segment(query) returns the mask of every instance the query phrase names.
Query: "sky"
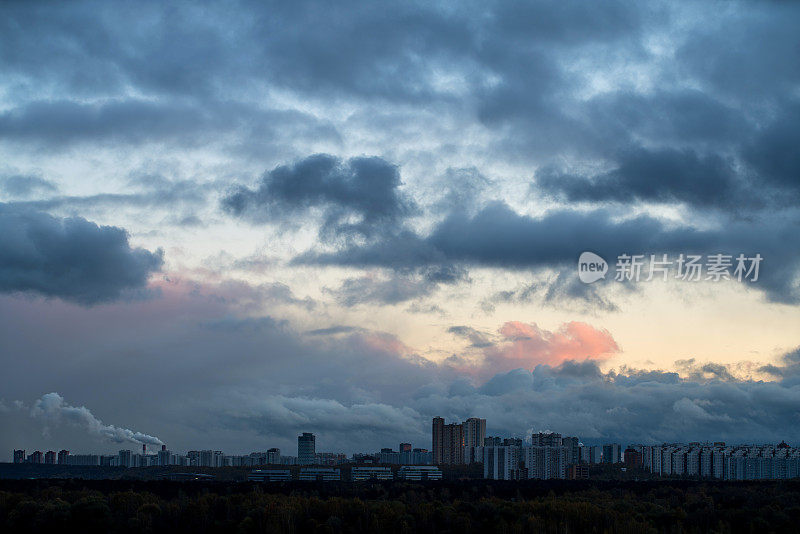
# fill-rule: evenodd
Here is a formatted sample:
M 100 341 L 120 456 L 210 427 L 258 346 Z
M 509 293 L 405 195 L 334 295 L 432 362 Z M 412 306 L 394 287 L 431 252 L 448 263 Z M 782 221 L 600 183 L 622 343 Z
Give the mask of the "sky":
M 704 440 L 800 443 L 800 38 L 800 4 L 790 2 L 608 2 L 217 2 L 4 2 L 0 10 L 0 459 L 10 460 L 12 448 L 106 452 L 165 444 L 172 450 L 213 449 L 236 455 L 276 447 L 294 455 L 299 432 L 315 432 L 318 451 L 364 452 L 408 442 L 429 449 L 431 417 L 486 417 L 488 434 L 524 437 L 532 431 L 553 430 L 591 442 L 653 443 Z M 678 257 L 730 255 L 730 280 L 679 278 Z M 616 279 L 621 254 L 673 261 L 667 274 Z M 586 284 L 579 279 L 578 257 L 589 250 L 609 265 L 605 278 Z M 737 256 L 760 259 L 758 276 L 734 277 Z

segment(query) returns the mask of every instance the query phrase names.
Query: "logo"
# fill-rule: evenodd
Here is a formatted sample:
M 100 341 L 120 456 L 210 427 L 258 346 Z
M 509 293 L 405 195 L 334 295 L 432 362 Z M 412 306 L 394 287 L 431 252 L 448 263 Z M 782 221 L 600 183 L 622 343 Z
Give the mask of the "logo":
M 603 258 L 596 254 L 591 252 L 586 251 L 580 254 L 578 261 L 578 275 L 580 280 L 584 283 L 589 284 L 605 277 L 608 270 L 608 264 Z

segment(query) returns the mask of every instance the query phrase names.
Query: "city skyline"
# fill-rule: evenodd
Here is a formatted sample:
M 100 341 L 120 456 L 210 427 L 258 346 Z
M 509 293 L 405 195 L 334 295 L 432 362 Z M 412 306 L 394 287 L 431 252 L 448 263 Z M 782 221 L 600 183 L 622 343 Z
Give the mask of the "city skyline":
M 301 432 L 296 438 L 296 456 L 281 454 L 281 448 L 272 447 L 243 454 L 226 455 L 221 449 L 202 449 L 188 450 L 183 458 L 209 453 L 220 458 L 233 458 L 260 457 L 260 462 L 251 465 L 276 465 L 285 464 L 294 465 L 324 465 L 331 460 L 340 463 L 346 459 L 358 462 L 366 458 L 373 458 L 377 463 L 406 464 L 458 465 L 482 462 L 481 452 L 476 456 L 473 449 L 498 446 L 541 446 L 545 447 L 564 446 L 572 451 L 567 456 L 576 464 L 579 458 L 590 463 L 600 463 L 602 458 L 612 457 L 611 463 L 621 462 L 624 445 L 610 440 L 582 440 L 577 436 L 570 436 L 549 430 L 536 430 L 526 433 L 503 436 L 487 434 L 487 420 L 471 416 L 464 421 L 446 423 L 445 419 L 437 416 L 432 419 L 432 431 L 430 437 L 430 447 L 415 447 L 412 443 L 400 441 L 396 451 L 390 447 L 381 447 L 379 451 L 371 451 L 351 449 L 349 457 L 346 452 L 333 450 L 316 451 L 316 434 L 312 432 Z M 758 442 L 727 443 L 719 440 L 690 440 L 683 442 L 666 442 L 645 444 L 634 439 L 628 443 L 628 447 L 677 447 L 681 445 L 714 447 L 791 447 L 782 439 L 780 443 Z M 61 463 L 60 458 L 73 454 L 67 449 L 41 451 L 24 449 L 13 449 L 13 463 L 30 463 L 29 457 L 35 453 L 41 456 L 35 463 Z M 149 452 L 146 444 L 142 444 L 142 456 L 154 457 L 163 463 L 162 454 L 177 456 L 179 451 L 168 449 L 165 443 L 150 446 Z M 100 454 L 84 451 L 73 451 L 74 455 L 111 458 L 126 453 L 129 457 L 139 455 L 135 449 L 121 449 L 118 454 Z M 411 461 L 411 454 L 406 461 L 399 461 L 403 453 L 426 453 L 426 461 Z M 598 449 L 597 461 L 591 459 L 589 449 Z M 52 460 L 59 458 L 58 462 L 45 460 L 52 452 Z M 606 452 L 606 447 L 612 447 L 613 453 Z M 578 451 L 579 447 L 585 447 L 584 454 Z M 457 452 L 442 450 L 457 448 Z

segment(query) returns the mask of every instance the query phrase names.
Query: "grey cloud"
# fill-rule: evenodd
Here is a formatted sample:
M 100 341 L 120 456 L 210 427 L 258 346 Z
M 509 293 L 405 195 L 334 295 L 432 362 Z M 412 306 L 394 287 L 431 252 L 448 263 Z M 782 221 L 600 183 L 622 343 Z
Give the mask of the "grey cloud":
M 53 146 L 73 140 L 87 139 L 100 140 L 122 135 L 131 141 L 147 142 L 156 131 L 169 135 L 180 134 L 197 128 L 203 117 L 189 109 L 183 109 L 141 101 L 129 101 L 106 103 L 96 105 L 62 101 L 58 102 L 33 102 L 22 108 L 11 109 L 0 115 L 0 138 L 19 140 L 41 140 Z
M 416 3 L 395 6 L 388 12 L 375 6 L 348 6 L 348 16 L 331 17 L 325 9 L 312 1 L 261 12 L 258 20 L 267 37 L 259 47 L 264 65 L 277 74 L 276 78 L 281 85 L 303 93 L 354 96 L 404 102 L 429 102 L 449 97 L 447 91 L 438 90 L 432 82 L 436 66 L 447 70 L 454 65 L 471 64 L 468 54 L 475 49 L 475 36 L 471 29 L 473 18 L 469 10 L 452 10 Z M 281 20 L 295 20 L 293 25 L 287 27 Z
M 421 415 L 412 408 L 379 403 L 361 402 L 346 404 L 333 399 L 291 396 L 258 396 L 246 399 L 238 409 L 231 411 L 229 420 L 226 424 L 234 428 L 242 428 L 272 436 L 276 434 L 291 435 L 302 429 L 313 429 L 317 436 L 317 449 L 330 450 L 338 443 L 348 443 L 350 447 L 364 446 L 365 441 L 372 443 L 392 443 L 402 436 L 424 440 Z
M 409 313 L 420 314 L 435 314 L 443 317 L 447 315 L 447 312 L 439 306 L 435 304 L 422 304 L 418 302 L 414 302 L 405 310 Z
M 259 137 L 275 141 L 279 139 L 278 130 L 284 133 L 303 136 L 303 131 L 316 137 L 337 138 L 338 134 L 334 129 L 301 112 L 266 109 L 253 105 L 226 101 L 199 102 L 182 100 L 170 101 L 121 98 L 97 103 L 85 103 L 66 100 L 30 102 L 0 114 L 0 140 L 61 150 L 77 143 L 94 143 L 102 146 L 121 143 L 136 145 L 159 143 L 169 143 L 185 147 L 206 146 L 211 143 L 225 142 L 224 134 L 235 134 L 245 137 Z M 239 140 L 240 148 L 245 149 L 249 141 Z
M 471 347 L 478 348 L 486 348 L 494 345 L 493 341 L 490 338 L 490 336 L 471 327 L 462 325 L 449 327 L 447 331 L 459 337 L 465 338 L 470 341 Z
M 13 205 L 22 208 L 27 208 L 47 211 L 56 209 L 81 210 L 126 206 L 142 208 L 157 206 L 168 206 L 174 209 L 182 205 L 197 205 L 204 201 L 209 187 L 198 184 L 192 181 L 184 180 L 173 182 L 166 182 L 153 187 L 136 188 L 141 190 L 135 192 L 125 193 L 101 193 L 83 196 L 73 195 L 63 195 L 40 200 L 16 201 Z
M 542 2 L 532 3 L 520 1 L 499 3 L 496 7 L 493 22 L 501 32 L 511 38 L 538 43 L 559 44 L 569 47 L 579 46 L 588 43 L 613 41 L 625 38 L 641 29 L 641 17 L 636 7 L 625 2 L 613 1 L 601 5 L 593 4 L 587 5 L 581 2 L 571 0 L 562 2 Z
M 357 333 L 365 330 L 359 327 L 343 325 L 336 325 L 330 327 L 310 330 L 306 332 L 307 335 L 316 336 L 322 336 Z
M 674 373 L 661 371 L 602 372 L 593 361 L 565 363 L 558 367 L 541 365 L 532 371 L 519 369 L 496 375 L 480 387 L 434 392 L 427 399 L 417 399 L 417 405 L 424 405 L 426 401 L 452 407 L 459 416 L 466 416 L 461 406 L 480 406 L 481 416 L 487 417 L 493 429 L 511 433 L 523 428 L 552 428 L 593 440 L 625 440 L 654 443 L 688 440 L 721 439 L 733 442 L 799 440 L 800 436 L 794 430 L 798 415 L 796 406 L 800 393 L 796 385 L 785 382 L 765 382 L 713 376 L 681 378 Z
M 573 264 L 582 251 L 591 250 L 608 259 L 624 253 L 633 254 L 711 254 L 718 253 L 754 255 L 758 253 L 770 258 L 771 267 L 764 267 L 755 288 L 763 290 L 774 301 L 791 303 L 800 300 L 800 289 L 797 279 L 800 257 L 797 253 L 797 215 L 778 214 L 773 217 L 764 216 L 758 221 L 726 221 L 723 228 L 700 230 L 687 226 L 672 226 L 652 217 L 644 215 L 618 221 L 610 210 L 603 209 L 584 212 L 569 210 L 552 211 L 538 218 L 518 214 L 503 203 L 492 203 L 474 215 L 452 214 L 434 228 L 428 236 L 420 236 L 407 232 L 368 245 L 345 247 L 336 252 L 322 253 L 309 252 L 296 258 L 296 262 L 361 266 L 380 266 L 400 269 L 441 264 L 474 265 L 511 269 L 560 268 Z
M 376 303 L 392 305 L 427 295 L 431 289 L 431 285 L 428 281 L 400 276 L 385 278 L 378 278 L 366 276 L 357 278 L 350 278 L 344 281 L 339 288 L 325 290 L 334 295 L 339 303 L 348 307 L 366 303 Z
M 58 188 L 51 182 L 39 176 L 20 174 L 9 174 L 0 176 L 0 190 L 7 195 L 14 198 L 26 198 L 36 193 L 51 193 L 57 191 Z
M 546 192 L 563 195 L 567 200 L 597 202 L 609 201 L 632 202 L 636 201 L 673 203 L 680 202 L 702 206 L 728 206 L 750 203 L 731 162 L 715 155 L 702 156 L 691 150 L 677 150 L 673 149 L 655 150 L 634 149 L 626 152 L 619 157 L 613 170 L 592 177 L 559 172 L 551 167 L 537 171 L 536 186 Z
M 266 305 L 274 306 L 281 305 L 297 306 L 309 311 L 316 308 L 317 302 L 310 297 L 298 298 L 289 286 L 280 282 L 270 282 L 258 284 L 253 284 L 238 280 L 224 279 L 217 284 L 190 284 L 195 292 L 220 303 L 242 311 L 260 311 Z M 254 320 L 249 322 L 232 321 L 231 326 L 259 325 L 263 322 Z M 217 325 L 221 326 L 229 324 L 227 320 Z
M 697 90 L 676 89 L 670 90 L 664 89 L 645 94 L 633 91 L 619 91 L 594 97 L 586 105 L 587 118 L 597 135 L 607 135 L 608 146 L 622 148 L 632 145 L 643 139 L 652 140 L 659 146 L 673 146 L 675 150 L 698 149 L 719 150 L 746 139 L 747 132 L 752 131 L 753 123 L 744 110 L 726 104 L 713 94 Z
M 145 288 L 150 275 L 160 269 L 163 262 L 162 251 L 152 252 L 139 248 L 130 248 L 126 231 L 118 227 L 100 226 L 79 217 L 59 219 L 41 212 L 0 204 L 0 292 L 27 292 L 74 301 L 86 305 L 111 301 Z
M 711 7 L 688 4 L 655 7 L 616 1 L 597 6 L 568 2 L 470 4 L 458 10 L 418 3 L 397 6 L 390 12 L 369 6 L 349 6 L 347 16 L 330 16 L 314 2 L 268 7 L 243 1 L 239 10 L 184 5 L 170 10 L 149 2 L 136 9 L 87 3 L 67 8 L 35 9 L 13 4 L 3 8 L 3 59 L 19 104 L 0 114 L 0 137 L 55 147 L 78 142 L 175 142 L 185 145 L 214 142 L 231 133 L 230 148 L 254 158 L 269 153 L 298 153 L 292 143 L 342 139 L 331 123 L 301 111 L 263 109 L 254 104 L 272 87 L 302 98 L 312 96 L 337 107 L 340 102 L 382 104 L 390 112 L 398 105 L 414 106 L 489 127 L 491 152 L 503 160 L 541 163 L 581 160 L 610 163 L 616 170 L 588 175 L 558 168 L 544 185 L 569 199 L 674 202 L 739 209 L 744 205 L 792 205 L 780 191 L 762 193 L 762 175 L 772 187 L 792 186 L 797 166 L 791 155 L 796 98 L 792 93 L 797 74 L 780 51 L 794 49 L 797 39 L 789 23 L 797 7 L 742 3 L 715 15 L 726 32 L 702 24 L 671 32 L 674 20 L 702 20 Z M 622 82 L 585 99 L 578 96 L 598 73 L 608 75 L 622 59 L 645 69 L 645 81 L 658 89 L 646 90 Z M 350 212 L 377 214 L 358 202 L 344 205 L 328 187 L 325 212 L 336 229 Z M 650 35 L 669 35 L 678 52 L 678 62 L 664 61 L 646 45 Z M 264 192 L 261 187 L 229 195 L 226 205 L 236 213 Z M 371 221 L 361 221 L 348 229 L 362 234 Z M 752 167 L 752 175 L 739 168 L 740 159 Z M 132 98 L 122 90 L 128 86 L 142 97 Z M 321 202 L 306 196 L 307 205 L 321 207 Z M 463 205 L 465 199 L 453 196 L 446 201 Z M 44 92 L 28 96 L 30 86 Z
M 236 9 L 180 3 L 171 9 L 147 1 L 135 7 L 91 2 L 42 9 L 16 4 L 4 5 L 1 30 L 3 64 L 11 79 L 10 90 L 23 101 L 41 92 L 41 102 L 30 102 L 5 116 L 7 126 L 22 136 L 27 130 L 16 118 L 37 108 L 65 93 L 77 96 L 73 106 L 91 99 L 107 101 L 107 114 L 131 123 L 129 139 L 135 141 L 136 121 L 148 121 L 173 136 L 181 129 L 189 136 L 209 113 L 222 131 L 231 123 L 224 118 L 257 112 L 256 102 L 267 88 L 328 101 L 414 105 L 480 120 L 500 138 L 492 147 L 511 159 L 580 153 L 602 158 L 637 139 L 647 147 L 730 140 L 762 115 L 762 109 L 779 112 L 791 95 L 799 72 L 783 52 L 795 49 L 798 42 L 791 22 L 798 9 L 790 4 L 736 4 L 723 12 L 701 4 L 654 5 L 617 1 L 597 5 L 563 2 L 477 2 L 455 8 L 416 2 L 386 10 L 360 4 L 331 7 L 309 1 L 282 6 L 240 2 Z M 629 64 L 657 89 L 638 89 L 627 78 L 585 101 L 579 95 L 598 73 L 616 76 L 619 64 Z M 125 137 L 125 128 L 109 132 L 91 112 L 75 125 L 76 136 L 93 129 Z M 666 61 L 651 49 L 649 38 L 654 35 L 677 47 L 677 61 Z M 157 102 L 160 114 L 140 102 L 118 103 L 128 88 Z M 702 21 L 712 14 L 720 25 L 688 24 L 676 32 L 674 21 Z M 63 116 L 65 103 L 52 103 L 52 116 Z M 142 107 L 141 120 L 118 107 Z M 70 133 L 55 120 L 49 124 L 55 133 Z M 229 99 L 238 99 L 242 109 L 235 113 Z M 228 104 L 226 113 L 214 112 Z
M 561 90 L 576 83 L 556 59 L 558 52 L 569 53 L 582 46 L 627 42 L 633 54 L 640 53 L 634 39 L 642 26 L 637 6 L 621 2 L 613 2 L 601 5 L 588 5 L 570 1 L 566 2 L 546 2 L 533 4 L 524 2 L 500 3 L 490 9 L 492 15 L 487 30 L 493 38 L 483 41 L 479 55 L 489 71 L 499 75 L 500 81 L 491 87 L 480 88 L 476 92 L 479 96 L 478 117 L 488 125 L 510 125 L 525 147 L 538 153 L 547 148 L 565 142 L 569 144 L 582 134 L 580 125 L 562 108 L 568 99 Z
M 699 363 L 693 358 L 683 360 L 679 360 L 675 362 L 676 368 L 691 378 L 695 380 L 701 381 L 705 379 L 712 378 L 722 380 L 735 380 L 734 376 L 727 366 L 711 362 L 703 363 Z
M 782 112 L 775 121 L 766 126 L 763 131 L 759 132 L 755 139 L 744 151 L 744 157 L 757 172 L 759 176 L 765 178 L 768 183 L 787 189 L 794 192 L 792 200 L 796 201 L 800 192 L 800 158 L 797 148 L 800 143 L 800 103 L 795 102 L 792 106 Z
M 296 332 L 284 321 L 263 317 L 242 318 L 235 304 L 218 299 L 209 291 L 165 286 L 156 299 L 90 309 L 0 296 L 0 313 L 11 320 L 0 323 L 4 349 L 30 355 L 11 364 L 0 378 L 5 398 L 28 398 L 41 396 L 42 383 L 61 383 L 66 399 L 78 395 L 87 406 L 102 405 L 105 411 L 135 427 L 147 424 L 148 430 L 179 450 L 210 446 L 228 451 L 262 450 L 266 435 L 271 444 L 292 449 L 297 431 L 317 431 L 320 442 L 334 450 L 351 448 L 354 444 L 344 431 L 380 419 L 388 414 L 408 413 L 403 400 L 415 389 L 430 382 L 435 365 L 415 357 L 393 335 L 361 329 L 341 330 L 335 335 Z M 343 415 L 339 422 L 322 423 L 313 413 L 318 401 Z M 294 414 L 277 427 L 277 420 L 264 411 L 271 405 L 285 404 Z M 385 445 L 374 435 L 364 435 L 362 443 L 372 449 Z M 97 450 L 91 439 L 82 441 L 81 449 Z M 1 435 L 0 440 L 10 451 L 12 436 Z M 425 424 L 420 418 L 418 438 L 424 437 Z M 113 384 L 115 395 L 108 397 L 108 384 Z M 43 330 L 53 334 L 46 336 L 32 334 Z M 319 422 L 326 430 L 308 427 Z M 353 420 L 348 417 L 353 406 Z
M 800 6 L 792 2 L 747 3 L 743 9 L 733 9 L 720 14 L 726 28 L 737 27 L 737 32 L 721 31 L 704 24 L 680 46 L 676 54 L 678 69 L 682 76 L 690 75 L 702 82 L 703 89 L 709 92 L 713 91 L 740 102 L 747 101 L 757 105 L 794 90 L 800 73 L 800 67 L 786 55 L 786 51 L 796 49 L 800 43 L 800 39 L 791 22 L 800 16 Z
M 378 157 L 359 157 L 343 161 L 336 157 L 325 154 L 310 156 L 291 165 L 280 166 L 264 174 L 257 189 L 240 188 L 223 198 L 223 207 L 232 214 L 257 219 L 274 220 L 287 215 L 304 212 L 313 208 L 322 208 L 326 215 L 321 233 L 371 235 L 387 227 L 393 227 L 414 210 L 414 205 L 398 190 L 401 184 L 399 172 L 395 166 Z M 354 214 L 360 219 L 354 223 L 348 219 Z
M 590 285 L 582 283 L 571 271 L 561 270 L 554 275 L 514 289 L 496 292 L 482 301 L 480 306 L 488 313 L 494 312 L 496 304 L 505 303 L 528 303 L 535 302 L 545 306 L 550 306 L 564 310 L 574 310 L 582 312 L 615 312 L 621 309 L 612 297 L 608 295 L 611 286 L 606 279 Z M 627 290 L 631 290 L 630 284 L 620 284 L 616 287 L 622 287 Z
M 719 377 L 719 373 L 681 378 L 676 372 L 625 370 L 603 372 L 593 361 L 565 362 L 557 368 L 541 364 L 531 371 L 518 369 L 496 375 L 482 384 L 455 371 L 451 365 L 438 365 L 420 358 L 393 336 L 361 329 L 332 328 L 325 332 L 295 333 L 287 323 L 268 318 L 236 319 L 229 304 L 193 291 L 181 296 L 165 289 L 166 305 L 155 307 L 148 301 L 110 308 L 66 310 L 37 302 L 0 298 L 0 312 L 10 319 L 0 325 L 0 334 L 9 350 L 31 355 L 11 364 L 0 378 L 6 398 L 27 398 L 44 383 L 60 381 L 74 393 L 64 392 L 65 398 L 79 394 L 89 407 L 98 402 L 134 426 L 146 422 L 150 431 L 177 450 L 211 447 L 233 452 L 264 449 L 265 444 L 293 449 L 297 431 L 314 431 L 325 450 L 373 450 L 405 439 L 429 447 L 429 421 L 435 414 L 458 420 L 471 416 L 487 417 L 492 434 L 518 435 L 531 427 L 553 429 L 591 439 L 627 439 L 650 442 L 720 438 L 731 441 L 797 440 L 798 358 L 789 356 L 774 364 L 782 373 L 775 383 Z M 108 399 L 107 384 L 114 383 L 115 395 Z M 52 332 L 49 336 L 30 335 L 31 330 Z M 102 364 L 111 356 L 116 357 L 114 367 Z M 59 358 L 48 357 L 57 345 Z M 676 424 L 675 405 L 683 418 Z M 80 447 L 93 449 L 91 440 Z M 24 317 L 36 316 L 35 325 Z M 8 450 L 16 444 L 3 441 Z
M 467 168 L 448 168 L 442 177 L 431 184 L 431 194 L 436 195 L 443 193 L 442 197 L 433 204 L 432 210 L 438 213 L 449 213 L 454 211 L 471 212 L 480 207 L 481 203 L 481 196 L 485 194 L 488 187 L 492 184 L 491 180 L 474 167 Z
M 347 279 L 336 289 L 325 288 L 325 291 L 332 294 L 340 304 L 347 306 L 353 306 L 366 303 L 375 303 L 392 305 L 418 298 L 430 297 L 441 285 L 453 285 L 461 283 L 470 283 L 470 278 L 465 268 L 456 266 L 443 265 L 411 269 Z
M 317 305 L 316 301 L 309 297 L 300 298 L 296 297 L 290 287 L 283 283 L 279 282 L 274 282 L 251 286 L 244 284 L 239 287 L 249 294 L 249 297 L 253 299 L 255 305 L 266 303 L 282 303 L 300 306 L 310 311 L 314 309 Z M 235 291 L 226 288 L 230 285 L 240 286 L 231 282 L 226 282 L 221 285 L 221 289 L 225 290 L 229 293 L 233 293 L 233 297 L 241 300 L 242 295 Z
M 722 208 L 732 211 L 794 206 L 800 191 L 800 162 L 794 149 L 800 139 L 800 130 L 796 127 L 800 113 L 796 102 L 781 101 L 774 118 L 769 114 L 758 128 L 752 120 L 745 120 L 739 112 L 710 101 L 710 96 L 693 94 L 688 102 L 674 110 L 664 104 L 676 98 L 666 96 L 655 102 L 634 96 L 616 97 L 619 102 L 593 120 L 604 128 L 615 128 L 619 122 L 618 131 L 607 133 L 614 144 L 606 149 L 605 157 L 610 158 L 611 170 L 589 173 L 562 169 L 551 164 L 537 171 L 536 189 L 572 201 L 601 202 L 638 202 L 683 203 L 696 208 Z M 621 142 L 631 131 L 655 141 L 662 148 L 646 148 Z M 617 109 L 623 106 L 635 107 L 636 111 Z M 713 146 L 704 150 L 703 144 Z M 652 109 L 660 105 L 663 109 Z

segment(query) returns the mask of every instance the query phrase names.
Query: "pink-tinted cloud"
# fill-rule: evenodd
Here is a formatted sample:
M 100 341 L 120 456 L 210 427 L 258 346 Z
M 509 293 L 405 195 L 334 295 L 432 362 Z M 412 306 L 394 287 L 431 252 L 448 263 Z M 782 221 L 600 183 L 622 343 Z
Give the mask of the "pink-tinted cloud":
M 499 330 L 504 341 L 497 345 L 489 347 L 485 350 L 485 369 L 492 374 L 518 368 L 532 369 L 539 364 L 558 365 L 567 360 L 577 360 L 582 361 L 588 359 L 600 361 L 608 359 L 620 350 L 611 333 L 604 329 L 599 329 L 585 323 L 575 321 L 563 324 L 555 331 L 549 331 L 541 328 L 534 323 L 512 321 L 504 324 Z

